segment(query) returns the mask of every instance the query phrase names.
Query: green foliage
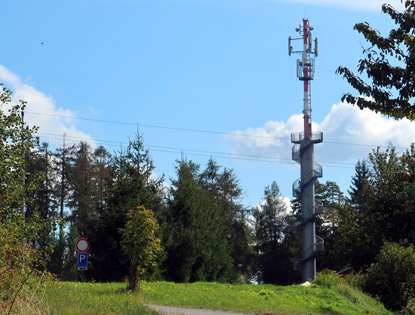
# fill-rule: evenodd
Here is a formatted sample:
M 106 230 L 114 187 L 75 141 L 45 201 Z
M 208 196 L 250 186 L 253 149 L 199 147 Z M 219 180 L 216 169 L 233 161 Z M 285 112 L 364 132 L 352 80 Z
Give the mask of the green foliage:
M 383 303 L 388 307 L 395 310 L 400 310 L 407 306 L 408 309 L 413 307 L 413 300 L 415 297 L 415 251 L 413 245 L 404 246 L 396 243 L 386 242 L 376 258 L 376 262 L 371 265 L 367 272 L 367 277 L 365 285 L 365 290 L 374 296 L 378 296 Z
M 313 285 L 314 284 L 331 288 L 337 286 L 340 282 L 344 280 L 343 278 L 334 271 L 327 269 L 322 270 L 313 281 Z
M 7 113 L 0 109 L 0 197 L 0 208 L 3 212 L 3 216 L 15 213 L 18 208 L 22 214 L 22 200 L 28 197 L 28 192 L 33 189 L 33 184 L 22 186 L 22 181 L 25 169 L 25 154 L 38 142 L 32 135 L 37 129 L 36 127 L 30 128 L 23 122 L 21 115 L 25 108 L 25 102 L 21 101 L 19 105 L 11 105 L 11 100 L 12 92 L 0 84 L 0 102 L 3 107 L 9 108 Z
M 160 240 L 157 236 L 156 233 L 159 228 L 158 224 L 153 212 L 141 206 L 136 209 L 128 211 L 127 216 L 127 221 L 125 227 L 121 229 L 122 237 L 121 245 L 124 252 L 129 258 L 130 267 L 129 278 L 129 290 L 134 290 L 139 289 L 139 281 L 148 268 L 155 265 L 158 253 L 161 249 Z
M 415 199 L 415 170 L 414 166 L 415 154 L 415 147 L 413 145 L 400 156 L 392 146 L 382 152 L 379 148 L 371 153 L 367 161 L 357 164 L 356 169 L 355 183 L 352 188 L 350 205 L 344 208 L 340 213 L 340 221 L 338 230 L 339 238 L 337 243 L 339 258 L 345 266 L 350 266 L 357 270 L 366 270 L 375 259 L 385 241 L 396 242 L 407 239 L 409 243 L 415 243 L 415 210 L 413 206 Z
M 229 245 L 223 216 L 212 195 L 201 186 L 198 180 L 198 174 L 199 166 L 190 161 L 180 161 L 177 167 L 178 180 L 173 180 L 170 200 L 168 201 L 167 224 L 169 230 L 165 238 L 165 243 L 167 254 L 167 258 L 165 262 L 166 278 L 178 282 L 211 281 L 219 280 L 223 281 L 230 280 L 232 264 L 230 253 L 231 249 Z
M 0 298 L 1 310 L 10 313 L 15 305 L 22 303 L 27 298 L 29 293 L 41 280 L 37 274 L 39 270 L 44 269 L 50 250 L 50 246 L 38 247 L 40 236 L 49 233 L 51 229 L 51 223 L 41 219 L 37 214 L 35 206 L 31 212 L 27 212 L 30 204 L 34 202 L 32 195 L 40 178 L 37 172 L 28 173 L 26 157 L 38 141 L 32 135 L 38 128 L 30 128 L 23 121 L 21 114 L 25 107 L 25 103 L 21 101 L 19 105 L 10 105 L 12 92 L 4 87 L 0 92 L 0 101 L 4 107 L 9 109 L 7 114 L 0 110 L 0 153 L 1 157 L 0 166 Z M 26 177 L 32 180 L 25 181 Z
M 406 315 L 411 315 L 415 314 L 415 298 L 411 297 L 413 298 L 409 298 L 409 299 L 406 306 L 402 309 L 402 313 Z
M 287 215 L 286 210 L 286 206 L 280 194 L 279 188 L 275 180 L 271 186 L 266 187 L 264 193 L 264 202 L 256 208 L 253 214 L 255 222 L 255 239 L 256 243 L 255 248 L 256 251 L 255 264 L 256 277 L 259 282 L 277 284 L 290 284 L 296 281 L 298 274 L 293 271 L 293 260 L 294 254 L 291 250 L 297 250 L 296 245 L 298 240 L 292 232 L 292 224 L 293 216 Z
M 286 207 L 281 197 L 279 188 L 276 182 L 274 181 L 271 186 L 265 187 L 264 196 L 265 201 L 255 213 L 257 242 L 259 247 L 269 242 L 275 243 L 283 239 L 284 225 L 284 218 L 286 214 Z
M 240 200 L 242 196 L 242 191 L 237 178 L 233 170 L 226 167 L 222 169 L 212 157 L 208 162 L 205 170 L 198 175 L 199 181 L 203 189 L 209 191 L 216 204 L 220 209 L 225 225 L 225 231 L 231 251 L 231 255 L 233 262 L 233 279 L 242 278 L 242 281 L 252 278 L 252 266 L 254 251 L 252 245 L 254 236 L 250 227 L 246 221 L 246 217 L 251 213 L 240 204 Z
M 231 225 L 234 221 L 243 218 L 244 208 L 237 202 L 241 198 L 242 192 L 235 174 L 233 170 L 225 168 L 220 172 L 221 168 L 216 161 L 210 158 L 205 169 L 199 176 L 199 181 L 205 189 L 209 191 L 215 199 L 216 203 L 220 207 L 226 223 L 227 225 Z
M 66 201 L 66 205 L 72 210 L 69 219 L 71 223 L 76 227 L 81 237 L 87 237 L 90 232 L 98 220 L 98 216 L 94 202 L 96 192 L 94 182 L 94 170 L 92 152 L 90 146 L 84 142 L 80 142 L 80 143 L 71 147 L 70 152 L 70 162 L 67 166 L 68 178 L 67 184 L 70 191 L 71 192 Z
M 263 289 L 259 291 L 259 295 L 264 297 L 266 299 L 273 298 L 271 297 L 275 296 L 275 292 L 272 291 L 268 289 Z
M 31 290 L 33 290 L 44 281 L 45 276 L 43 271 L 45 262 L 51 249 L 47 246 L 40 248 L 36 248 L 36 244 L 32 241 L 40 238 L 38 237 L 46 230 L 49 225 L 34 215 L 30 219 L 25 221 L 20 214 L 8 215 L 7 220 L 2 220 L 0 226 L 0 302 L 2 310 L 10 311 L 16 304 L 24 303 L 29 296 Z M 0 209 L 0 218 L 4 213 Z
M 415 57 L 415 18 L 414 11 L 415 5 L 413 1 L 405 1 L 406 12 L 400 13 L 387 3 L 382 6 L 382 11 L 390 17 L 398 27 L 391 30 L 388 37 L 383 37 L 366 22 L 357 24 L 353 27 L 366 38 L 371 46 L 363 51 L 366 57 L 359 60 L 358 69 L 360 74 L 364 73 L 371 82 L 366 83 L 346 67 L 339 67 L 336 72 L 341 74 L 353 88 L 357 90 L 361 96 L 357 97 L 349 93 L 343 95 L 342 100 L 356 105 L 361 109 L 368 108 L 374 111 L 397 118 L 415 119 L 415 105 L 413 101 L 415 94 L 415 82 L 413 78 L 415 67 L 413 61 Z
M 145 149 L 142 136 L 137 133 L 135 138 L 131 139 L 127 148 L 119 151 L 109 160 L 109 174 L 104 176 L 108 177 L 104 195 L 107 198 L 103 200 L 97 199 L 99 220 L 94 227 L 94 239 L 91 243 L 91 248 L 94 270 L 91 276 L 98 281 L 121 281 L 129 272 L 129 258 L 122 250 L 120 245 L 121 239 L 120 229 L 124 228 L 127 221 L 127 211 L 141 205 L 154 212 L 161 225 L 163 224 L 164 217 L 163 213 L 164 209 L 162 185 L 164 178 L 156 178 L 153 173 L 154 165 L 149 155 L 149 151 Z
M 343 267 L 342 263 L 337 256 L 338 248 L 338 241 L 339 235 L 338 231 L 340 222 L 341 214 L 344 210 L 345 206 L 345 200 L 344 195 L 337 183 L 330 181 L 326 181 L 326 183 L 315 182 L 316 203 L 321 204 L 321 209 L 317 206 L 316 212 L 323 211 L 316 218 L 316 234 L 324 239 L 324 251 L 319 254 L 317 258 L 317 270 L 322 270 L 327 268 L 332 269 L 339 269 Z
M 363 291 L 367 276 L 367 274 L 351 272 L 351 273 L 344 276 L 344 279 L 347 284 L 352 287 Z
M 22 237 L 24 233 L 23 221 L 16 216 L 16 219 L 0 226 L 0 300 L 2 309 L 7 309 L 12 308 L 14 301 L 22 296 L 20 292 L 27 282 L 33 272 L 33 263 L 36 262 L 36 252 L 31 243 L 26 243 L 26 240 Z

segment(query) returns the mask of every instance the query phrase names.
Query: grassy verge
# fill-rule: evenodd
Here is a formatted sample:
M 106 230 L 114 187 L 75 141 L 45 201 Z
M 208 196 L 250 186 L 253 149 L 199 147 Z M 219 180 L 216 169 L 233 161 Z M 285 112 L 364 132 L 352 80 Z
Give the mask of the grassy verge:
M 252 285 L 235 285 L 211 283 L 178 284 L 163 282 L 143 283 L 143 295 L 146 301 L 156 304 L 183 306 L 259 314 L 328 314 L 332 313 L 341 314 L 393 314 L 385 309 L 382 304 L 344 283 L 340 283 L 333 287 L 314 285 L 310 287 L 294 286 Z
M 138 294 L 123 290 L 127 286 L 123 283 L 84 283 L 62 282 L 49 283 L 46 290 L 48 314 L 69 314 L 73 315 L 80 314 L 96 315 L 113 314 L 132 314 L 155 315 L 158 313 L 143 306 L 143 298 Z
M 394 314 L 384 309 L 382 304 L 344 283 L 328 286 L 314 284 L 310 287 L 295 286 L 251 285 L 236 285 L 212 283 L 177 284 L 169 282 L 142 282 L 143 291 L 139 293 L 124 291 L 125 284 L 119 283 L 112 283 L 102 284 L 59 282 L 50 286 L 46 289 L 49 311 L 53 314 L 153 314 L 155 313 L 143 307 L 142 303 L 202 308 L 259 314 Z

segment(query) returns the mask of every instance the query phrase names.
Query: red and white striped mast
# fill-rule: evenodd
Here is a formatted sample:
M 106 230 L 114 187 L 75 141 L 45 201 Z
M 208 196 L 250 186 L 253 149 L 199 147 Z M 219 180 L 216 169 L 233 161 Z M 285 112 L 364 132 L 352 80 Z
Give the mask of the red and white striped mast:
M 310 61 L 310 53 L 309 48 L 312 46 L 308 43 L 311 42 L 311 32 L 309 32 L 313 29 L 309 24 L 307 19 L 303 19 L 303 39 L 304 47 L 302 57 L 302 63 L 304 70 L 304 108 L 303 112 L 304 116 L 304 139 L 309 140 L 311 132 L 311 101 L 309 75 L 311 73 L 313 73 L 313 68 L 310 69 L 311 64 Z
M 309 140 L 311 135 L 311 106 L 310 83 L 314 76 L 315 68 L 314 70 L 315 58 L 310 56 L 313 54 L 318 57 L 318 41 L 317 37 L 314 41 L 314 50 L 312 50 L 313 43 L 311 31 L 313 30 L 313 27 L 309 25 L 309 21 L 307 19 L 303 19 L 303 26 L 300 25 L 296 30 L 298 32 L 303 36 L 300 38 L 293 38 L 289 37 L 289 56 L 292 53 L 301 53 L 302 57 L 301 61 L 297 59 L 297 74 L 298 78 L 304 82 L 304 106 L 303 110 L 304 118 L 304 138 Z M 293 51 L 293 47 L 291 45 L 291 40 L 303 40 L 303 51 Z

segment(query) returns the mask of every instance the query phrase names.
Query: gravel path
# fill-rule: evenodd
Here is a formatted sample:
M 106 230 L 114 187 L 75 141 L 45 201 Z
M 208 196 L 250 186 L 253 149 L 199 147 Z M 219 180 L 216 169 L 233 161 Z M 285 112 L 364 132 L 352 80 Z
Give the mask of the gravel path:
M 164 315 L 252 315 L 254 314 L 241 313 L 229 312 L 212 310 L 204 309 L 195 309 L 191 308 L 175 307 L 171 306 L 151 305 L 148 304 L 144 306 L 146 306 Z

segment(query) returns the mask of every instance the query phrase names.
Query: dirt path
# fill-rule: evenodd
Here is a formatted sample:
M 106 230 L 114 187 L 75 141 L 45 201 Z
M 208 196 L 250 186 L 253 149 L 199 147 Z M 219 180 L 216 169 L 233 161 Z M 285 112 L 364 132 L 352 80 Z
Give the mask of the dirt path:
M 151 305 L 147 304 L 146 306 L 164 315 L 252 315 L 254 314 L 241 313 L 229 312 L 204 309 L 183 308 L 183 307 L 164 306 L 158 305 Z

